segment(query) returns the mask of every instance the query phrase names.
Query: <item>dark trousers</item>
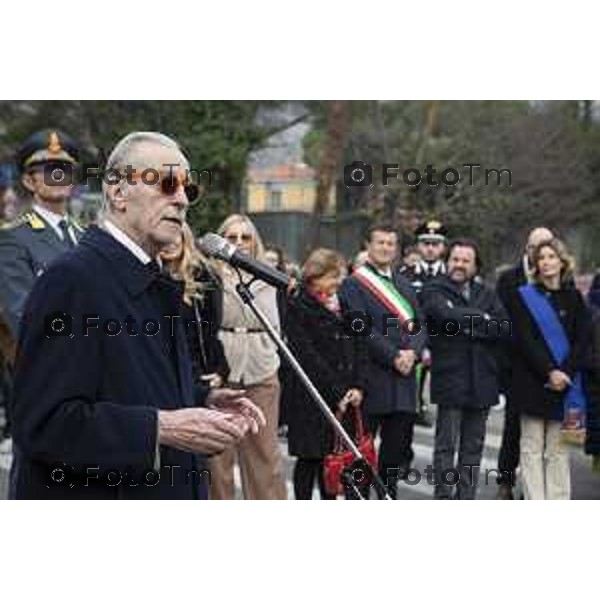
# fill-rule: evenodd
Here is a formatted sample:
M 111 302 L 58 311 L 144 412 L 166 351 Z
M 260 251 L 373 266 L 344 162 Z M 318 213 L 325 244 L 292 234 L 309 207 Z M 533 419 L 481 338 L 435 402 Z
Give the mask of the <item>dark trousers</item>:
M 434 497 L 438 499 L 475 499 L 480 465 L 485 441 L 486 422 L 489 410 L 485 409 L 454 408 L 438 405 L 435 436 L 434 463 L 436 482 Z M 458 458 L 455 462 L 455 454 L 458 449 Z
M 374 438 L 379 432 L 380 440 L 378 466 L 379 474 L 390 495 L 394 498 L 396 497 L 396 485 L 399 479 L 403 478 L 406 471 L 410 468 L 414 455 L 412 448 L 413 433 L 416 417 L 415 413 L 401 412 L 396 412 L 391 414 L 381 415 L 369 415 L 368 420 L 368 427 Z
M 0 433 L 0 440 L 4 437 L 10 437 L 11 422 L 10 399 L 12 388 L 12 374 L 11 369 L 2 356 L 0 356 L 0 403 L 4 410 L 4 425 Z
M 311 500 L 315 481 L 318 483 L 321 499 L 328 500 L 335 500 L 336 497 L 327 494 L 324 484 L 323 463 L 323 459 L 314 459 L 298 458 L 294 467 L 293 480 L 295 498 L 298 500 Z
M 506 484 L 514 486 L 515 482 L 515 474 L 520 462 L 520 449 L 521 427 L 520 416 L 513 401 L 507 395 L 507 400 L 505 409 L 504 424 L 501 445 L 498 458 L 498 469 L 500 473 L 497 479 L 497 484 Z
M 427 408 L 424 395 L 425 391 L 425 383 L 428 375 L 430 371 L 430 368 L 421 365 L 421 372 L 418 381 L 418 413 L 423 414 L 426 412 Z

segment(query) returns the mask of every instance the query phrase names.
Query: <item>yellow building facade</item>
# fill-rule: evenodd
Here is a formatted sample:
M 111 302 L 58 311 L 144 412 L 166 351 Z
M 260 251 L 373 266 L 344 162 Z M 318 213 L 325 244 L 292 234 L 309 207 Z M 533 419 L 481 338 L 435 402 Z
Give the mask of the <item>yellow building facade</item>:
M 312 212 L 316 200 L 317 182 L 315 170 L 305 164 L 294 164 L 290 165 L 281 165 L 264 169 L 251 169 L 248 173 L 246 184 L 246 209 L 249 213 L 266 212 Z M 332 186 L 328 206 L 328 212 L 335 211 L 335 190 Z

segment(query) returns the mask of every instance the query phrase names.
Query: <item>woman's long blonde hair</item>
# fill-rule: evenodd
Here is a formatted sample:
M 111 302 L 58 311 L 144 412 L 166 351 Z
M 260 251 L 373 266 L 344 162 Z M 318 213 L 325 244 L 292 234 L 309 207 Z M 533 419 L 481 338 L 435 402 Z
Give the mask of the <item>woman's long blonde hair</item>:
M 193 298 L 200 291 L 200 285 L 196 280 L 197 272 L 204 262 L 203 256 L 196 247 L 194 235 L 188 224 L 184 223 L 182 230 L 182 250 L 179 258 L 172 260 L 165 260 L 164 263 L 173 278 L 184 283 L 184 302 L 191 307 Z

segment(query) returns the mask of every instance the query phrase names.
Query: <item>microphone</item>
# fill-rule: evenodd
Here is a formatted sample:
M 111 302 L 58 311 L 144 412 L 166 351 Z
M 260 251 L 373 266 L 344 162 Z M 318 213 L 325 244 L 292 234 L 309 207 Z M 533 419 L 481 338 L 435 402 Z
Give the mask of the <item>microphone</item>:
M 289 281 L 289 277 L 285 274 L 265 264 L 238 250 L 235 245 L 230 243 L 220 236 L 213 233 L 206 233 L 198 242 L 198 247 L 206 256 L 218 259 L 226 262 L 235 267 L 239 268 L 270 285 L 279 288 L 287 288 Z

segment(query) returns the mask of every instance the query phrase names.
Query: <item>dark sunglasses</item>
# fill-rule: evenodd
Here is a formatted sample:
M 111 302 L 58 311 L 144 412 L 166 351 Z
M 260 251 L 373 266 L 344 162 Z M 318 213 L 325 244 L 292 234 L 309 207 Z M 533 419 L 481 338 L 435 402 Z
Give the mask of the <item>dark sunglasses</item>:
M 240 240 L 247 243 L 252 241 L 252 235 L 247 233 L 243 233 L 245 234 L 236 235 L 232 234 L 224 236 L 226 240 L 231 243 L 235 243 L 239 240 Z
M 191 181 L 188 177 L 183 177 L 178 175 L 172 171 L 159 173 L 159 178 L 158 182 L 160 186 L 161 193 L 166 196 L 174 196 L 180 188 L 183 188 L 189 203 L 195 201 L 199 195 L 199 186 Z M 129 176 L 134 180 L 137 179 L 141 179 L 141 173 L 134 173 Z M 153 185 L 157 182 L 152 180 L 146 183 Z

